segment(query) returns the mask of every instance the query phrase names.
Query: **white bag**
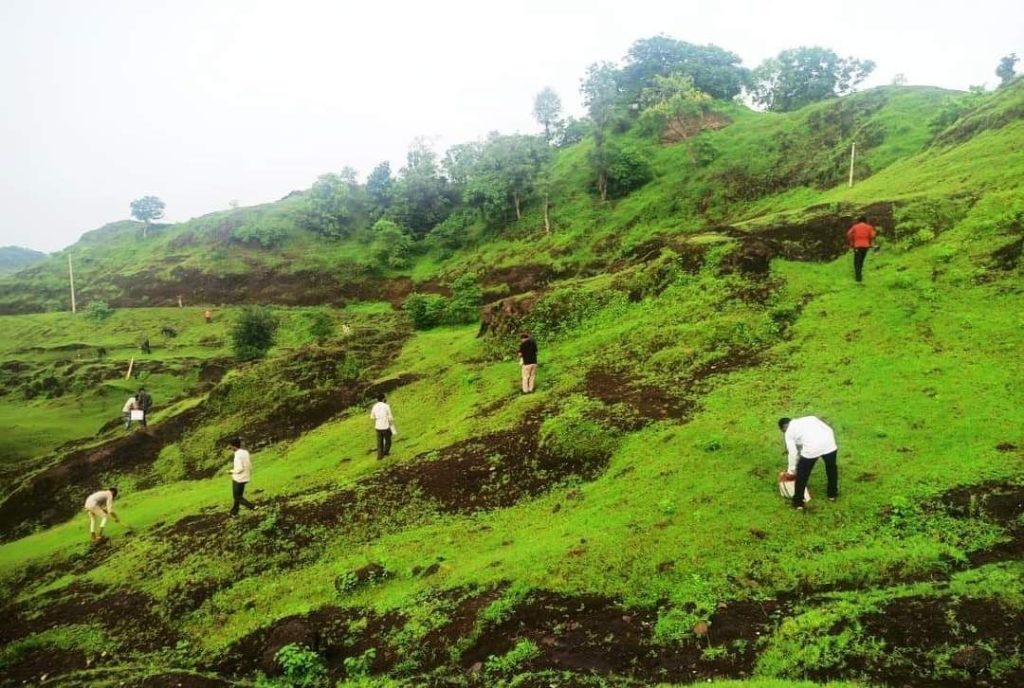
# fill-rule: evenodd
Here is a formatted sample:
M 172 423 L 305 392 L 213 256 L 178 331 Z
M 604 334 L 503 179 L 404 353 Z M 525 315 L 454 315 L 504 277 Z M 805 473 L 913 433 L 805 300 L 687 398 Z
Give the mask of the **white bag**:
M 143 421 L 145 413 L 142 409 L 132 409 L 130 412 L 130 421 Z
M 396 426 L 394 424 L 390 425 L 390 429 L 392 436 L 393 437 L 397 437 L 398 433 Z
M 793 499 L 795 488 L 795 478 L 787 479 L 785 478 L 786 474 L 782 472 L 779 477 L 779 490 L 782 497 L 789 499 Z M 805 487 L 804 502 L 808 502 L 812 499 L 809 490 Z

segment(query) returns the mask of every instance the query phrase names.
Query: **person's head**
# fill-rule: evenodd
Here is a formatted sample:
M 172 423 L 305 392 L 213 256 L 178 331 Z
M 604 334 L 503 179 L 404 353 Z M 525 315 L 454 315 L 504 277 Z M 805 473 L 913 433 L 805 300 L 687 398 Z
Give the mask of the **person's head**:
M 521 340 L 524 341 L 530 339 L 530 334 L 525 332 L 523 332 L 520 336 Z
M 781 417 L 778 421 L 778 426 L 781 431 L 785 433 L 790 423 L 791 419 L 787 417 Z
M 115 487 L 111 487 L 107 489 L 115 498 L 118 494 L 118 489 Z
M 386 395 L 383 393 L 379 393 L 376 398 L 378 402 L 385 402 L 386 400 Z
M 857 222 L 860 223 L 867 223 L 867 217 L 863 215 L 862 215 L 857 218 Z
M 241 448 L 241 441 L 238 436 L 234 436 L 228 440 L 228 444 L 230 448 L 237 450 L 237 449 Z

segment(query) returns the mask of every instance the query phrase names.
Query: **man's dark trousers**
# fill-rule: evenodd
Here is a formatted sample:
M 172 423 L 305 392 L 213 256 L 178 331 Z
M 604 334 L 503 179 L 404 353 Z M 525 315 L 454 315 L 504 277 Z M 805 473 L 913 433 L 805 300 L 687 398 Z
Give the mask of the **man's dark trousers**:
M 793 507 L 800 507 L 804 506 L 804 496 L 810 475 L 818 459 L 823 459 L 827 476 L 828 487 L 827 496 L 835 499 L 838 495 L 838 483 L 837 450 L 819 457 L 809 458 L 801 457 L 797 464 L 797 474 L 794 488 Z
M 855 278 L 857 282 L 861 282 L 864 263 L 868 252 L 870 248 L 854 248 L 854 262 Z
M 244 498 L 244 491 L 247 483 L 243 482 L 239 482 L 232 480 L 232 490 L 234 503 L 230 513 L 233 515 L 237 515 L 240 506 L 244 506 L 251 510 L 256 506 Z
M 377 438 L 377 458 L 381 459 L 390 454 L 392 437 L 392 433 L 391 429 L 380 430 L 376 430 Z

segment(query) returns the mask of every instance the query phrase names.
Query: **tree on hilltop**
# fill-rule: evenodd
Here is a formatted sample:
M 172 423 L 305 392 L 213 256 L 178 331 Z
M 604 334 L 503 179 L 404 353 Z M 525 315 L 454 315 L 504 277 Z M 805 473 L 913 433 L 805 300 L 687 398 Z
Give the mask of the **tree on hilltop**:
M 144 239 L 147 235 L 153 220 L 161 219 L 164 214 L 165 204 L 161 199 L 155 196 L 145 196 L 132 201 L 130 205 L 132 217 L 140 221 L 144 222 L 143 235 Z
M 783 112 L 795 110 L 808 104 L 849 93 L 875 70 L 875 63 L 870 60 L 861 60 L 853 57 L 841 58 L 832 50 L 819 47 L 801 47 L 780 52 L 778 56 L 765 60 L 752 74 L 753 81 L 752 94 L 753 100 L 770 111 Z
M 544 137 L 546 142 L 550 143 L 559 125 L 562 105 L 560 98 L 552 88 L 546 87 L 535 96 L 533 111 L 534 118 L 544 127 Z
M 626 98 L 631 102 L 646 88 L 654 86 L 656 77 L 677 74 L 688 76 L 697 89 L 718 100 L 730 100 L 739 94 L 749 81 L 749 70 L 741 65 L 741 57 L 713 44 L 702 46 L 675 39 L 664 34 L 635 41 L 627 53 L 620 80 Z
M 1016 75 L 1015 68 L 1020 59 L 1014 51 L 1008 55 L 1003 57 L 1000 61 L 995 72 L 1000 79 L 1000 86 L 1006 86 L 1012 82 Z

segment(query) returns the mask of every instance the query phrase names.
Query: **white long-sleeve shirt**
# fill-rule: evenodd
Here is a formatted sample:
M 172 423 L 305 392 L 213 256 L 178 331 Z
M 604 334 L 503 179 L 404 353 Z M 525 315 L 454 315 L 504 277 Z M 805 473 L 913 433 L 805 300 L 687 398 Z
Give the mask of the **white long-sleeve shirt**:
M 371 410 L 370 415 L 374 422 L 375 429 L 380 430 L 388 430 L 393 424 L 393 416 L 389 405 L 384 402 L 376 402 Z
M 137 401 L 135 396 L 130 396 L 127 400 L 123 406 L 122 411 L 124 414 L 128 414 L 132 410 L 138 408 Z
M 109 490 L 101 490 L 90 495 L 85 502 L 85 509 L 89 510 L 99 507 L 108 514 L 113 513 L 114 494 Z
M 814 415 L 791 420 L 785 432 L 785 441 L 788 452 L 788 473 L 795 474 L 799 458 L 816 458 L 837 450 L 834 433 L 830 427 Z
M 251 478 L 252 466 L 250 454 L 247 450 L 241 449 L 237 449 L 234 454 L 234 458 L 233 469 L 231 475 L 233 481 L 240 483 L 245 483 L 249 482 Z

